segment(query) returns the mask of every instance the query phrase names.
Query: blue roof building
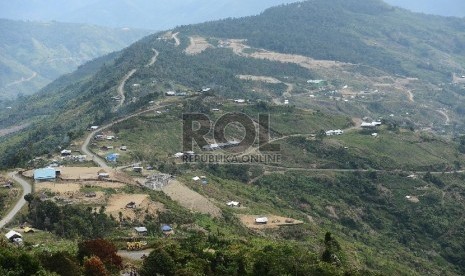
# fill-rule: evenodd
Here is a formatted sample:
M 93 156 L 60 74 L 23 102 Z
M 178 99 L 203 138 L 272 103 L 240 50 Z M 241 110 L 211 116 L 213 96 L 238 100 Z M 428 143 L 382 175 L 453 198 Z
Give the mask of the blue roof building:
M 172 231 L 172 228 L 168 225 L 163 225 L 161 228 L 162 231 L 164 232 L 168 232 Z
M 117 162 L 117 160 L 119 156 L 119 154 L 115 153 L 111 153 L 113 154 L 109 154 L 106 158 L 107 161 L 112 162 Z
M 56 178 L 56 170 L 53 168 L 44 168 L 42 169 L 38 169 L 34 171 L 34 180 L 39 181 L 54 181 Z

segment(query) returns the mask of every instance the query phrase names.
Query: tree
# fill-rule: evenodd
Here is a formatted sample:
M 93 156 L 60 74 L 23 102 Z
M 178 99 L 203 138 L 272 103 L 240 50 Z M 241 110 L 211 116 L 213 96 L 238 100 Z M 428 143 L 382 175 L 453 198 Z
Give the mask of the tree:
M 102 261 L 96 256 L 92 256 L 92 257 L 85 260 L 84 265 L 84 275 L 87 276 L 106 276 L 110 275 L 108 271 L 106 269 Z
M 66 252 L 59 252 L 52 254 L 45 252 L 38 256 L 43 267 L 49 271 L 65 276 L 77 276 L 81 275 L 81 269 L 73 256 Z
M 322 141 L 326 136 L 326 132 L 323 130 L 319 130 L 316 135 L 316 140 L 318 141 Z
M 28 208 L 30 211 L 32 200 L 33 202 L 34 198 L 33 194 L 29 193 L 25 195 L 24 198 L 26 201 L 27 203 L 28 201 Z
M 78 259 L 82 261 L 87 257 L 95 256 L 99 258 L 105 265 L 107 269 L 111 271 L 118 270 L 122 268 L 122 259 L 117 253 L 117 247 L 110 242 L 103 239 L 97 239 L 95 240 L 91 240 L 82 242 L 78 244 Z
M 144 262 L 140 274 L 142 276 L 146 276 L 159 275 L 170 276 L 175 274 L 176 270 L 176 265 L 172 257 L 163 249 L 158 249 L 151 252 Z

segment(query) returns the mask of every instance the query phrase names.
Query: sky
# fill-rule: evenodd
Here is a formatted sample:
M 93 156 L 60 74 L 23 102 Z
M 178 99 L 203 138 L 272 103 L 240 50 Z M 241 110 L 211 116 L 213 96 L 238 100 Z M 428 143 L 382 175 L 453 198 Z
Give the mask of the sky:
M 465 0 L 384 0 L 386 3 L 408 9 L 412 11 L 446 16 L 450 16 L 465 17 Z
M 49 21 L 53 20 L 62 22 L 83 23 L 113 27 L 130 27 L 157 30 L 168 29 L 179 25 L 197 23 L 230 17 L 239 17 L 258 14 L 267 8 L 285 3 L 295 2 L 298 0 L 168 0 L 49 0 L 0 0 L 0 18 L 16 19 L 38 21 Z
M 129 27 L 156 30 L 169 29 L 179 25 L 197 23 L 229 17 L 239 17 L 258 14 L 266 8 L 285 3 L 295 2 L 298 0 L 168 0 L 42 0 L 0 0 L 0 18 L 40 21 L 55 21 L 91 24 L 112 27 Z M 383 0 L 387 3 L 423 13 L 465 17 L 465 0 Z

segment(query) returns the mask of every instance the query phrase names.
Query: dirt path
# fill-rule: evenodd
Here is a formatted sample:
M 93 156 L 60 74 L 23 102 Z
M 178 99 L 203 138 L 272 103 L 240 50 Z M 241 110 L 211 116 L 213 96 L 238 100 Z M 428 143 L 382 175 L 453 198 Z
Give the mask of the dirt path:
M 175 45 L 177 48 L 180 44 L 180 41 L 178 37 L 179 33 L 179 32 L 172 34 L 172 39 L 176 40 L 175 41 Z
M 283 94 L 283 97 L 287 98 L 291 98 L 292 96 L 291 92 L 294 90 L 294 85 L 290 83 L 285 83 L 283 84 L 287 85 L 287 89 L 286 90 Z
M 437 112 L 444 116 L 446 121 L 445 120 L 445 125 L 449 125 L 450 123 L 450 118 L 449 116 L 445 111 L 441 110 L 437 110 Z
M 414 97 L 414 96 L 411 90 L 407 90 L 408 96 L 410 102 L 415 102 Z
M 2 228 L 12 220 L 16 215 L 24 206 L 26 203 L 24 196 L 32 192 L 32 187 L 29 183 L 19 176 L 17 172 L 12 172 L 7 175 L 22 186 L 23 192 L 19 200 L 13 208 L 0 222 L 0 228 Z
M 104 126 L 103 126 L 87 135 L 85 140 L 81 147 L 81 152 L 86 155 L 90 156 L 94 162 L 104 169 L 111 169 L 107 164 L 105 160 L 97 155 L 91 152 L 88 148 L 90 142 L 96 134 L 100 132 L 113 126 L 114 125 L 122 122 L 145 113 L 151 112 L 159 110 L 165 109 L 172 104 L 164 104 L 166 105 L 153 106 L 145 110 L 142 110 L 117 120 Z
M 5 87 L 7 87 L 20 84 L 24 82 L 28 82 L 37 77 L 38 74 L 35 72 L 33 72 L 32 76 L 31 76 L 28 78 L 24 78 L 24 77 L 19 80 L 13 82 L 6 85 Z
M 137 69 L 132 69 L 131 71 L 127 73 L 123 79 L 121 81 L 117 89 L 118 94 L 120 98 L 120 101 L 116 107 L 116 109 L 118 109 L 124 104 L 125 100 L 125 96 L 124 87 L 128 79 L 132 77 L 137 71 Z
M 124 258 L 126 258 L 132 260 L 138 261 L 142 260 L 143 256 L 147 256 L 155 249 L 147 249 L 145 250 L 135 251 L 119 250 L 117 254 Z
M 152 48 L 153 53 L 154 51 L 154 57 L 153 55 L 150 61 L 146 66 L 147 67 L 149 67 L 153 65 L 156 61 L 159 54 L 159 52 L 155 49 Z
M 173 200 L 178 202 L 182 206 L 192 211 L 193 211 L 205 214 L 209 214 L 213 217 L 221 217 L 221 210 L 211 202 L 211 201 L 200 194 L 192 190 L 183 184 L 176 180 L 175 181 L 171 181 L 169 185 L 166 186 L 161 190 Z

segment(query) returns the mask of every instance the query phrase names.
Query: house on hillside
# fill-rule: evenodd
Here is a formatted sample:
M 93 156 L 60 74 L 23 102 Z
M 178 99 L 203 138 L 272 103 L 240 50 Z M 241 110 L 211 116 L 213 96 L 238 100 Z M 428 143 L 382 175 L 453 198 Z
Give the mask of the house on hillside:
M 131 209 L 135 209 L 137 206 L 138 205 L 134 202 L 128 202 L 130 203 L 126 204 L 125 208 Z
M 91 126 L 90 129 L 92 131 L 94 131 L 98 129 L 100 127 L 98 126 Z
M 231 201 L 227 203 L 227 206 L 232 207 L 240 207 L 241 205 L 241 203 L 236 201 Z
M 55 169 L 53 168 L 42 168 L 44 169 L 40 169 L 34 170 L 34 180 L 37 182 L 56 181 L 57 173 Z
M 316 88 L 320 88 L 326 86 L 328 84 L 327 81 L 323 80 L 309 80 L 308 79 L 307 84 L 309 84 L 313 87 Z
M 341 135 L 345 132 L 344 131 L 339 129 L 337 130 L 330 130 L 325 132 L 327 136 Z
M 98 174 L 98 179 L 102 180 L 105 179 L 109 178 L 110 177 L 109 173 L 108 173 L 104 170 L 103 169 L 99 171 Z
M 167 96 L 176 96 L 176 92 L 174 91 L 169 91 L 164 94 Z
M 382 125 L 383 124 L 379 121 L 375 121 L 371 122 L 362 122 L 361 127 L 364 128 L 374 128 Z
M 185 153 L 179 152 L 173 155 L 175 156 L 173 157 L 177 158 L 181 158 L 185 155 L 183 154 Z
M 133 172 L 140 173 L 142 173 L 143 167 L 137 166 L 135 166 L 131 169 L 133 169 Z
M 113 154 L 109 154 L 106 158 L 107 161 L 110 162 L 117 162 L 118 157 L 119 159 L 119 154 L 115 153 L 111 153 Z
M 11 242 L 18 243 L 22 243 L 22 235 L 19 233 L 15 231 L 12 230 L 5 234 L 5 237 Z
M 175 234 L 174 233 L 173 228 L 171 226 L 167 225 L 162 225 L 161 228 L 161 232 L 162 230 L 163 234 L 168 236 L 169 235 Z
M 137 234 L 142 236 L 146 236 L 148 233 L 148 231 L 146 227 L 136 227 L 134 228 Z
M 67 149 L 61 151 L 61 156 L 70 156 L 72 152 L 71 150 L 65 150 Z
M 260 218 L 256 218 L 255 221 L 257 224 L 267 224 L 268 222 L 268 218 L 266 217 L 258 217 Z

